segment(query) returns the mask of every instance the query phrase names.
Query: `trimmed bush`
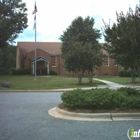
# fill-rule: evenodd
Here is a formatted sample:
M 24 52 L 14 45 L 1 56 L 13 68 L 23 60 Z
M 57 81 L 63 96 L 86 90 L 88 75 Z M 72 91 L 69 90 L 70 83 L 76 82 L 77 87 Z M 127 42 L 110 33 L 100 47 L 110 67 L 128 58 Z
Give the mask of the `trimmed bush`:
M 132 89 L 128 88 L 128 89 L 123 88 L 116 90 L 114 90 L 106 88 L 107 89 L 100 89 L 84 90 L 79 89 L 71 91 L 68 91 L 62 94 L 61 97 L 62 100 L 64 105 L 69 108 L 74 109 L 82 109 L 80 108 L 87 109 L 114 109 L 118 108 L 122 109 L 133 108 L 140 108 L 140 90 Z M 136 95 L 138 96 L 135 96 Z
M 119 72 L 119 76 L 122 77 L 131 77 L 131 71 L 129 70 L 122 70 L 120 71 Z M 136 77 L 137 77 L 136 73 L 135 76 Z
M 140 90 L 134 89 L 135 88 L 125 87 L 121 87 L 123 88 L 119 88 L 118 91 L 120 91 L 125 92 L 126 90 L 127 95 L 130 96 L 131 96 L 131 95 L 136 97 L 139 96 L 140 98 Z
M 120 71 L 119 72 L 119 76 L 122 77 L 131 77 L 131 73 L 130 70 L 122 70 Z
M 56 75 L 58 74 L 54 71 L 52 70 L 51 69 L 49 74 L 52 75 Z
M 121 77 L 124 77 L 123 72 L 123 70 L 119 71 L 119 74 L 117 74 Z
M 29 69 L 23 68 L 25 69 L 12 69 L 11 74 L 16 75 L 27 75 L 31 74 Z
M 12 74 L 14 70 L 15 72 L 16 68 L 15 67 L 11 67 L 9 70 L 9 73 Z

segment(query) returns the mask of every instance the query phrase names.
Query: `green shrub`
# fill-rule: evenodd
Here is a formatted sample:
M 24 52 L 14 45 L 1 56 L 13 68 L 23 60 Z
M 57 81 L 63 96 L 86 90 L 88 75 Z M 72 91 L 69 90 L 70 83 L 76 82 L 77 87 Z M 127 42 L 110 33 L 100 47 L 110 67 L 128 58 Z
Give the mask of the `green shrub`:
M 131 77 L 131 71 L 127 69 L 126 71 L 125 69 L 120 71 L 119 72 L 119 76 L 122 77 Z M 134 73 L 135 77 L 137 77 L 136 73 L 135 75 Z
M 124 70 L 124 74 L 123 72 L 124 76 L 125 77 L 131 77 L 131 73 L 130 70 Z
M 135 91 L 135 93 L 133 92 L 134 94 L 130 94 L 129 89 L 126 88 L 126 90 L 122 88 L 117 90 L 114 90 L 106 88 L 107 89 L 99 89 L 85 90 L 77 89 L 79 90 L 68 91 L 62 94 L 61 97 L 62 100 L 64 105 L 67 107 L 75 109 L 77 108 L 96 109 L 110 109 L 121 108 L 125 109 L 130 108 L 140 108 L 140 96 L 136 97 L 135 95 L 136 93 L 138 95 L 140 91 L 139 90 L 135 90 L 131 89 L 131 91 Z M 132 96 L 127 96 L 130 95 Z
M 42 70 L 42 75 L 47 75 L 47 70 L 45 69 Z
M 133 88 L 127 87 L 123 87 L 119 89 L 118 90 L 118 91 L 122 91 L 122 92 L 126 91 L 127 95 L 129 96 L 133 95 L 131 96 L 137 96 L 135 97 L 139 96 L 140 98 L 140 90 Z
M 122 70 L 120 71 L 119 72 L 119 76 L 122 77 L 131 77 L 131 73 L 130 70 Z
M 52 75 L 56 75 L 58 74 L 54 71 L 52 70 L 51 69 L 49 74 Z
M 25 69 L 14 69 L 11 71 L 13 75 L 27 75 L 31 74 L 29 69 L 23 68 Z
M 16 70 L 16 68 L 15 67 L 11 67 L 9 70 L 9 73 L 12 74 L 14 73 L 12 72 Z
M 120 72 L 119 70 L 119 75 L 120 77 L 124 77 L 123 72 L 123 70 L 121 70 Z

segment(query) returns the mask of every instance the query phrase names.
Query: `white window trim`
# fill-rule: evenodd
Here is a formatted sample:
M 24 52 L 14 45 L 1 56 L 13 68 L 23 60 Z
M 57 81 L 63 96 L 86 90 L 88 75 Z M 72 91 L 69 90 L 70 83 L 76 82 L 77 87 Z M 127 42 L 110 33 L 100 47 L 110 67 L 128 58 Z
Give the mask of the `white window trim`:
M 103 64 L 105 65 L 103 66 L 109 66 L 110 65 L 109 56 L 108 57 L 108 65 Z
M 54 55 L 55 59 L 55 65 L 51 67 L 57 67 L 57 57 L 55 56 Z M 51 55 L 51 57 L 52 57 L 52 56 Z
M 115 63 L 117 64 L 114 64 L 114 66 L 118 66 L 115 59 L 114 62 Z

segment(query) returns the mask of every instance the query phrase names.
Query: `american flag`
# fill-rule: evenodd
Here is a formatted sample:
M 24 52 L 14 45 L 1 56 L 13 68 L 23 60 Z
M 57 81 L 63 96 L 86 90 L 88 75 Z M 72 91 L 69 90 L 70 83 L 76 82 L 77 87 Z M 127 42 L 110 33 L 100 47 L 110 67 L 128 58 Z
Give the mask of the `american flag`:
M 36 3 L 35 2 L 35 6 L 33 11 L 32 14 L 35 14 L 37 11 Z
M 34 17 L 34 22 L 33 31 L 36 27 L 36 14 Z

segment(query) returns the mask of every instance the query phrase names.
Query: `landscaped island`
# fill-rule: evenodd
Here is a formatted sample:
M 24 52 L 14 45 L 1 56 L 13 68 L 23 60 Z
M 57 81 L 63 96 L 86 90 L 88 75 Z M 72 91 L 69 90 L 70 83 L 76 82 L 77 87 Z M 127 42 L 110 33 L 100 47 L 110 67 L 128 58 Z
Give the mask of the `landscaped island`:
M 63 103 L 59 105 L 59 108 L 64 109 L 69 111 L 80 112 L 85 112 L 89 113 L 98 112 L 102 112 L 102 113 L 110 111 L 111 112 L 140 112 L 140 90 L 132 88 L 128 88 L 124 87 L 126 88 L 120 88 L 116 90 L 105 88 L 106 89 L 101 89 L 83 90 L 79 89 L 71 91 L 64 92 L 61 96 Z

